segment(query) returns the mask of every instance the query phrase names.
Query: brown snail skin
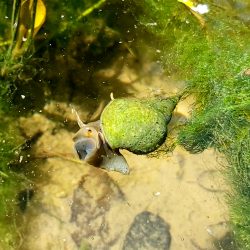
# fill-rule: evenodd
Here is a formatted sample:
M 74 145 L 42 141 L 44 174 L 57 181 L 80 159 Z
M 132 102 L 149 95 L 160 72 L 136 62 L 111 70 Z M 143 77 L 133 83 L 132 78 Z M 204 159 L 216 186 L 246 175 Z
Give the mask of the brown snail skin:
M 126 159 L 120 154 L 118 150 L 111 150 L 108 145 L 105 141 L 102 135 L 100 128 L 100 121 L 93 122 L 85 124 L 81 121 L 76 111 L 75 112 L 77 117 L 77 121 L 80 128 L 78 132 L 73 137 L 75 151 L 76 151 L 79 158 L 94 166 L 104 168 L 108 170 L 120 172 L 124 174 L 129 174 L 129 168 Z
M 78 155 L 81 160 L 84 160 L 92 165 L 99 165 L 102 159 L 101 156 L 104 152 L 102 145 L 102 142 L 100 136 L 99 124 L 100 124 L 98 120 L 97 122 L 93 122 L 86 125 L 84 123 L 80 128 L 80 129 L 75 135 L 73 138 L 75 144 L 75 148 Z
M 129 174 L 129 167 L 124 157 L 119 153 L 119 149 L 125 149 L 138 154 L 146 154 L 155 150 L 165 141 L 167 134 L 167 125 L 171 119 L 172 113 L 180 97 L 172 97 L 170 98 L 131 99 L 112 99 L 102 112 L 100 120 L 86 124 L 81 121 L 77 113 L 77 121 L 80 129 L 73 138 L 74 142 L 74 146 L 79 158 L 95 166 L 120 172 L 124 174 Z

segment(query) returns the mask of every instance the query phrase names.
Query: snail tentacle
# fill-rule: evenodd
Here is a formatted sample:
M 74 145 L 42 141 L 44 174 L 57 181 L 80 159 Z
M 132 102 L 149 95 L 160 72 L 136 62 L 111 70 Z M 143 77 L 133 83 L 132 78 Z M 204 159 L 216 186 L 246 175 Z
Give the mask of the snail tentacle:
M 86 126 L 86 124 L 84 124 L 80 118 L 78 113 L 77 112 L 73 106 L 72 108 L 72 112 L 75 113 L 77 120 L 77 122 L 79 127 L 82 128 Z

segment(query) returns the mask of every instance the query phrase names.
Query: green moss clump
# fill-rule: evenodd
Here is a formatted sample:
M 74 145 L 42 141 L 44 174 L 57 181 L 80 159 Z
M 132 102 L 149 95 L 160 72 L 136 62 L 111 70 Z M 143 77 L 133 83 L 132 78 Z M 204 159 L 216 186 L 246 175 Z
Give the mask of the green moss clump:
M 195 16 L 186 6 L 173 0 L 165 1 L 145 0 L 140 5 L 144 11 L 140 19 L 143 24 L 143 28 L 155 35 L 157 42 L 150 43 L 153 49 L 161 49 L 160 59 L 169 74 L 177 74 L 188 82 L 187 93 L 196 97 L 196 105 L 191 119 L 181 131 L 178 139 L 179 143 L 192 153 L 200 152 L 207 148 L 212 146 L 225 155 L 229 165 L 225 173 L 234 190 L 229 199 L 231 221 L 241 249 L 250 249 L 250 168 L 250 79 L 249 72 L 245 70 L 250 68 L 250 46 L 249 39 L 250 35 L 249 24 L 243 13 L 250 15 L 250 8 L 249 1 L 234 1 L 222 6 L 218 1 L 206 1 L 210 10 L 206 15 Z
M 1 233 L 0 248 L 3 249 L 16 249 L 16 245 L 19 239 L 19 235 L 17 227 L 17 216 L 20 212 L 19 208 L 17 204 L 17 195 L 19 191 L 26 188 L 28 184 L 23 174 L 17 172 L 12 170 L 13 164 L 19 163 L 19 156 L 21 147 L 19 146 L 24 142 L 22 137 L 19 134 L 19 130 L 15 127 L 12 119 L 5 117 L 5 114 L 1 112 L 0 115 L 1 120 L 0 127 L 0 192 L 0 235 Z

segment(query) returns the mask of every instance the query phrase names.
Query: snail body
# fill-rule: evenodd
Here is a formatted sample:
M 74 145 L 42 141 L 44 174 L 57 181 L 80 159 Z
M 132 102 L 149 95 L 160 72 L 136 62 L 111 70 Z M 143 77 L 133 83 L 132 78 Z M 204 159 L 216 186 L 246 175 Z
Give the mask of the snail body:
M 174 97 L 170 98 L 136 99 L 114 99 L 103 109 L 100 120 L 86 124 L 81 121 L 77 113 L 77 119 L 80 129 L 76 134 L 73 139 L 75 143 L 74 146 L 79 158 L 95 166 L 103 167 L 110 170 L 114 170 L 126 174 L 129 172 L 129 167 L 124 157 L 119 153 L 119 149 L 126 149 L 137 154 L 145 154 L 155 150 L 164 142 L 167 135 L 167 125 L 171 119 L 172 113 L 179 99 L 178 97 Z

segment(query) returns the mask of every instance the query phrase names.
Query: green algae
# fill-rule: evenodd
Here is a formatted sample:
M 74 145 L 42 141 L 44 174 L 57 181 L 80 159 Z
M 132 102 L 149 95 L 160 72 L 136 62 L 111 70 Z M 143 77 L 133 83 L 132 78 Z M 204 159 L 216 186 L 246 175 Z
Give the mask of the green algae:
M 24 142 L 24 141 L 17 128 L 14 124 L 13 119 L 6 117 L 2 111 L 0 114 L 1 119 L 0 128 L 0 152 L 1 150 L 0 159 L 0 220 L 0 234 L 1 232 L 0 248 L 5 249 L 16 249 L 16 243 L 20 240 L 18 231 L 17 226 L 18 216 L 20 212 L 16 199 L 18 192 L 27 187 L 28 183 L 25 176 L 20 172 L 15 170 L 15 165 L 19 165 L 21 146 Z
M 166 138 L 167 132 L 167 125 L 171 118 L 172 112 L 177 103 L 177 98 L 167 99 L 148 99 L 150 100 L 143 99 L 139 100 L 135 99 L 116 99 L 110 102 L 103 112 L 101 118 L 101 122 L 102 130 L 107 141 L 111 148 L 115 149 L 124 148 L 136 153 L 147 153 L 151 152 L 160 146 Z
M 26 142 L 20 133 L 17 122 L 20 116 L 29 113 L 41 110 L 44 105 L 47 82 L 44 76 L 45 71 L 43 67 L 47 66 L 48 56 L 48 47 L 52 44 L 56 42 L 60 43 L 60 49 L 68 42 L 70 34 L 77 29 L 81 29 L 81 25 L 86 22 L 86 16 L 90 14 L 105 1 L 100 1 L 98 6 L 92 6 L 96 1 L 92 0 L 83 2 L 75 1 L 65 4 L 55 0 L 46 2 L 47 12 L 47 20 L 48 26 L 37 36 L 31 39 L 26 49 L 19 56 L 14 56 L 13 51 L 17 42 L 18 18 L 20 7 L 20 1 L 11 1 L 3 0 L 0 4 L 0 111 L 0 197 L 0 232 L 1 236 L 0 245 L 0 249 L 17 249 L 21 241 L 20 224 L 21 212 L 24 212 L 26 206 L 25 201 L 18 195 L 31 188 L 31 180 L 25 176 L 30 174 L 25 172 L 25 167 L 27 162 L 25 159 L 25 152 L 21 152 Z
M 188 82 L 187 93 L 196 97 L 196 105 L 190 120 L 181 131 L 177 141 L 192 153 L 198 153 L 209 147 L 214 147 L 226 156 L 228 164 L 225 174 L 233 190 L 229 197 L 228 203 L 230 207 L 231 220 L 236 238 L 241 249 L 250 249 L 250 177 L 249 173 L 250 157 L 250 78 L 249 73 L 244 73 L 250 66 L 249 22 L 244 13 L 250 13 L 249 1 L 206 1 L 210 9 L 209 13 L 202 16 L 204 27 L 185 5 L 173 1 L 161 1 L 147 0 L 140 3 L 144 11 L 141 15 L 141 20 L 145 29 L 155 35 L 157 44 L 149 43 L 153 48 L 157 47 L 161 52 L 160 60 L 169 74 L 177 74 Z

